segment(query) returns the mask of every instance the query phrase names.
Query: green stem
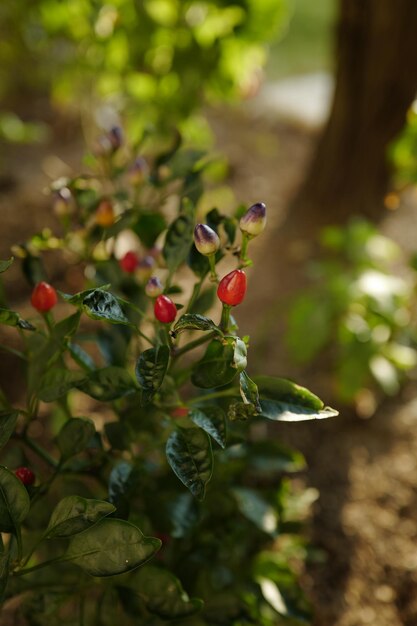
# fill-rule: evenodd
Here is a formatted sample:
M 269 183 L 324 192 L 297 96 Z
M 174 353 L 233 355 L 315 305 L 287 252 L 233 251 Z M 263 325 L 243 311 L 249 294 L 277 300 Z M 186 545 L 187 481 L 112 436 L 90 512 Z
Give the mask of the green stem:
M 213 331 L 195 340 L 190 342 L 184 346 L 180 348 L 174 348 L 173 358 L 176 359 L 178 358 L 187 352 L 205 343 L 214 337 L 218 336 L 218 332 Z
M 199 295 L 202 285 L 204 281 L 204 277 L 202 277 L 198 282 L 194 284 L 193 291 L 189 302 L 186 311 L 187 314 L 191 311 L 194 304 Z
M 246 267 L 250 265 L 252 265 L 252 261 L 247 257 L 247 252 L 249 243 L 251 239 L 250 235 L 248 235 L 245 231 L 242 236 L 242 243 L 240 252 L 239 257 L 240 263 L 240 267 Z
M 64 555 L 62 555 L 40 563 L 31 567 L 18 570 L 14 572 L 14 576 L 22 576 L 33 572 L 56 563 L 72 560 Z
M 216 270 L 216 265 L 215 254 L 211 254 L 208 258 L 210 266 L 210 281 L 218 283 L 218 281 L 219 281 Z
M 236 387 L 228 389 L 199 396 L 188 401 L 188 404 L 197 404 L 204 401 L 209 400 L 215 399 L 220 397 L 224 397 L 239 396 L 239 393 Z
M 230 320 L 230 318 L 231 306 L 223 303 L 222 313 L 220 323 L 220 327 L 223 331 L 227 333 Z
M 53 468 L 57 468 L 58 463 L 48 452 L 29 437 L 27 436 L 22 436 L 21 438 L 24 443 L 41 458 L 48 464 Z
M 132 325 L 132 328 L 137 334 L 139 336 L 146 340 L 150 345 L 154 346 L 155 344 L 155 342 L 151 339 L 139 329 L 139 328 Z

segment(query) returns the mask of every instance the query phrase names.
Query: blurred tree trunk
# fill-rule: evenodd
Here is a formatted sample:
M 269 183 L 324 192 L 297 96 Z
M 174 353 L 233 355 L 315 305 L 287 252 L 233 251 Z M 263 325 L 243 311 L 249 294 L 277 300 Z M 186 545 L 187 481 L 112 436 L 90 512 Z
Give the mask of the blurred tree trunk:
M 342 223 L 352 214 L 361 214 L 376 220 L 383 216 L 383 198 L 388 186 L 389 170 L 386 158 L 387 147 L 404 125 L 407 111 L 417 92 L 417 0 L 340 0 L 339 21 L 337 33 L 337 62 L 335 94 L 329 120 L 319 143 L 307 178 L 293 208 L 292 217 L 301 212 L 314 228 L 328 222 Z

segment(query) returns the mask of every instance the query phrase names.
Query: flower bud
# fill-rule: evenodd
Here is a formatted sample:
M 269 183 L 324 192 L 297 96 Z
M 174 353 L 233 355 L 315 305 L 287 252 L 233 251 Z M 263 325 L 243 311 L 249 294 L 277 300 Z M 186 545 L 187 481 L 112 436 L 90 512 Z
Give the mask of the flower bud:
M 202 254 L 208 256 L 216 253 L 220 246 L 220 240 L 217 234 L 213 229 L 208 226 L 204 224 L 197 224 L 194 230 L 194 239 L 195 245 L 198 251 Z
M 148 174 L 149 169 L 148 165 L 146 161 L 143 157 L 138 157 L 130 167 L 127 173 L 128 179 L 131 185 L 136 186 L 141 184 L 144 180 Z
M 260 202 L 255 204 L 251 206 L 248 210 L 242 217 L 239 222 L 240 230 L 244 233 L 246 233 L 252 237 L 256 236 L 262 233 L 265 227 L 266 223 L 266 205 Z
M 118 150 L 121 146 L 123 143 L 123 134 L 122 129 L 118 126 L 113 126 L 108 133 L 108 137 L 113 150 L 114 151 Z
M 141 260 L 137 268 L 137 273 L 138 277 L 142 282 L 147 281 L 150 277 L 155 266 L 155 262 L 154 258 L 148 255 Z
M 163 286 L 159 278 L 153 275 L 148 281 L 145 287 L 145 292 L 148 297 L 155 298 L 163 293 Z
M 96 223 L 104 228 L 111 226 L 115 220 L 115 216 L 113 207 L 111 202 L 107 199 L 103 199 L 98 206 L 95 213 L 95 219 Z

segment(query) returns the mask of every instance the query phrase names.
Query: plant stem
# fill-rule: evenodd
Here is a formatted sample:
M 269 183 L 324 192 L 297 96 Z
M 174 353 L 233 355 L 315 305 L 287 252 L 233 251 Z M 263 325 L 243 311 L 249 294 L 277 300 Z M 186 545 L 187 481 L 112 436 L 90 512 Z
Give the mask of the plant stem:
M 190 342 L 184 346 L 180 348 L 174 348 L 173 356 L 174 360 L 181 356 L 187 352 L 205 343 L 214 337 L 218 336 L 218 332 L 213 331 L 195 340 Z
M 31 567 L 19 570 L 14 572 L 14 576 L 22 576 L 31 573 L 40 569 L 51 565 L 55 563 L 67 561 L 67 560 L 72 560 L 64 555 L 62 555 L 40 563 Z
M 48 464 L 53 468 L 57 468 L 58 463 L 47 451 L 26 435 L 19 438 L 32 450 Z
M 222 313 L 220 323 L 220 327 L 223 331 L 227 333 L 230 319 L 231 306 L 223 303 Z
M 199 295 L 202 285 L 204 281 L 204 277 L 202 277 L 198 282 L 194 284 L 193 291 L 189 302 L 186 311 L 187 314 L 191 311 L 194 304 Z
M 188 401 L 189 404 L 197 404 L 204 401 L 209 400 L 215 399 L 220 397 L 224 397 L 239 396 L 239 393 L 236 387 L 228 389 L 199 396 Z

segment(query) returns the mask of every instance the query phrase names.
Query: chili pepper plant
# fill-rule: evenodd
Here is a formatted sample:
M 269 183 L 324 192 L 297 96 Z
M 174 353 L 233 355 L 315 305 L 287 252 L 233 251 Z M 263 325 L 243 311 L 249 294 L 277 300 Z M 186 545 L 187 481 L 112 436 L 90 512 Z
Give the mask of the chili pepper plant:
M 21 361 L 20 398 L 11 398 L 5 380 L 0 394 L 0 443 L 3 450 L 0 472 L 0 589 L 4 615 L 13 610 L 18 623 L 99 625 L 116 623 L 156 626 L 167 621 L 190 626 L 295 623 L 306 622 L 309 610 L 297 584 L 297 565 L 307 551 L 299 533 L 299 513 L 309 494 L 294 491 L 291 477 L 305 468 L 301 454 L 284 447 L 264 424 L 326 418 L 337 414 L 310 391 L 286 379 L 258 375 L 248 365 L 249 337 L 240 334 L 237 321 L 250 291 L 250 243 L 266 226 L 266 206 L 260 202 L 229 215 L 214 209 L 201 218 L 199 209 L 208 157 L 181 147 L 179 142 L 156 155 L 139 153 L 122 144 L 89 158 L 89 174 L 55 182 L 51 199 L 61 227 L 54 233 L 47 229 L 12 250 L 15 258 L 0 262 L 1 273 L 19 262 L 28 281 L 26 302 L 15 311 L 2 302 L 3 350 Z

